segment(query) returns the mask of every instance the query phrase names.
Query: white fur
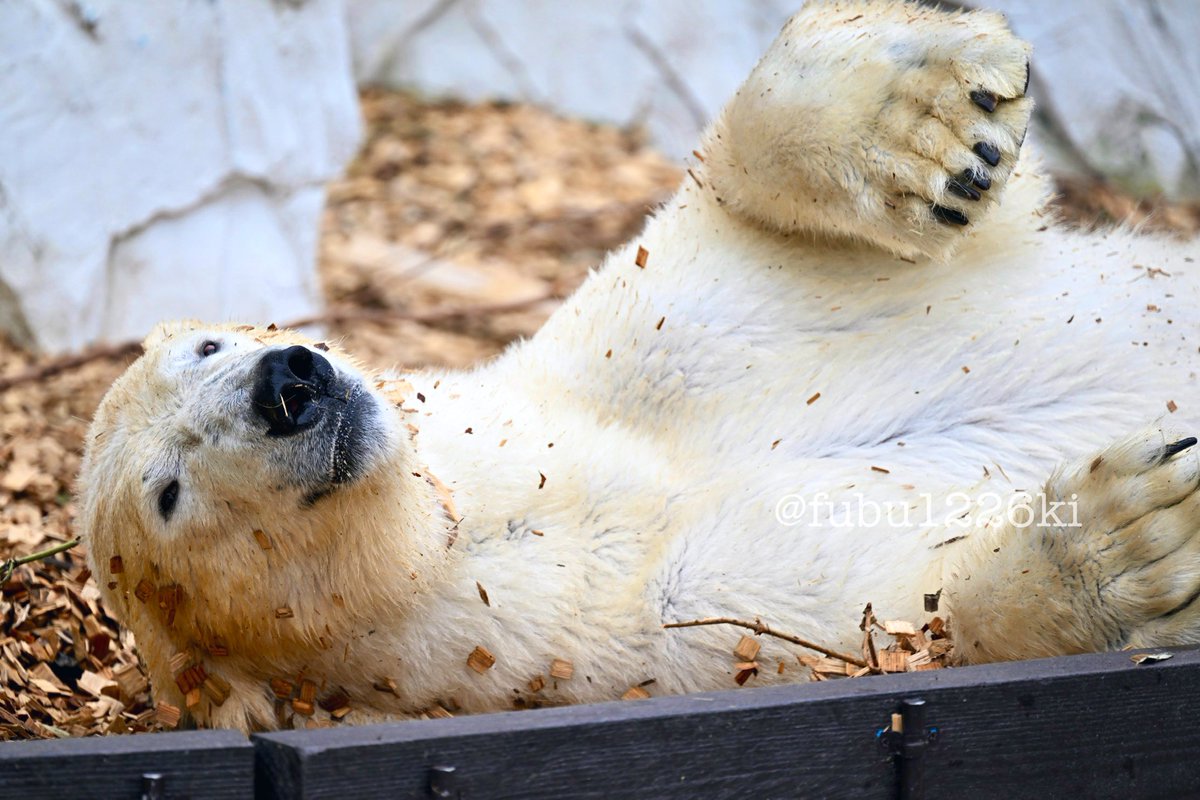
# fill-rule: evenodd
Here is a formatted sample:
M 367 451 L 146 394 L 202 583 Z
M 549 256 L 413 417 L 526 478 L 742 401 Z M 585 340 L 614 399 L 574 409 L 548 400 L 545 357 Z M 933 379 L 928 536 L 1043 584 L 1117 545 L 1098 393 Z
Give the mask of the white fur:
M 213 529 L 201 511 L 190 531 L 222 540 L 261 524 L 276 538 L 303 527 L 305 547 L 265 569 L 229 557 L 215 574 L 305 606 L 309 636 L 207 665 L 236 677 L 233 699 L 196 715 L 212 724 L 274 726 L 266 680 L 300 672 L 348 691 L 358 720 L 415 713 L 438 702 L 472 711 L 508 708 L 518 696 L 532 702 L 598 702 L 653 677 L 652 694 L 733 687 L 735 630 L 722 628 L 663 630 L 665 622 L 720 615 L 753 618 L 845 650 L 857 649 L 859 613 L 868 601 L 889 617 L 921 619 L 923 594 L 941 591 L 966 661 L 1024 657 L 1116 646 L 1200 641 L 1200 608 L 1161 617 L 1200 588 L 1200 471 L 1194 449 L 1159 465 L 1164 436 L 1155 428 L 1112 450 L 1103 449 L 1149 425 L 1197 431 L 1200 274 L 1196 246 L 1119 232 L 1082 235 L 1057 227 L 1042 206 L 1046 190 L 1031 159 L 1012 165 L 1030 105 L 1014 99 L 998 123 L 948 94 L 990 80 L 1015 97 L 1027 50 L 991 15 L 948 16 L 900 3 L 811 7 L 790 24 L 750 81 L 775 99 L 765 104 L 736 99 L 705 142 L 705 163 L 634 241 L 611 254 L 536 336 L 474 371 L 405 373 L 401 419 L 419 430 L 365 486 L 305 510 L 272 501 L 244 523 Z M 878 147 L 903 162 L 913 150 L 904 125 L 877 123 L 880 97 L 837 57 L 849 47 L 872 62 L 871 87 L 922 78 L 920 50 L 950 113 L 950 164 L 978 131 L 995 131 L 1008 149 L 987 200 L 954 203 L 973 217 L 965 229 L 914 218 L 945 197 L 895 185 L 866 165 L 867 150 L 792 152 L 771 163 L 781 124 L 841 143 L 879 135 Z M 955 492 L 1043 492 L 1079 496 L 1081 528 L 836 525 L 827 519 L 787 527 L 776 520 L 776 505 L 789 494 L 909 504 L 928 493 L 939 505 Z M 140 547 L 120 536 L 160 537 L 154 522 L 93 500 L 83 514 L 90 533 L 121 527 L 92 551 L 99 573 L 114 549 Z M 114 603 L 126 609 L 143 650 L 161 640 L 151 665 L 200 636 L 184 626 L 165 631 L 137 609 L 124 585 Z M 762 683 L 803 677 L 787 646 L 764 640 Z M 576 675 L 533 696 L 526 685 L 557 657 L 573 660 Z M 84 487 L 119 480 L 123 469 L 92 445 Z M 155 544 L 156 567 L 177 576 L 198 564 Z M 449 486 L 460 522 L 447 521 L 423 472 Z M 496 655 L 495 667 L 480 675 L 465 664 L 477 644 Z M 208 601 L 195 600 L 195 630 L 222 625 Z M 129 404 L 149 380 L 139 372 L 110 404 Z M 765 186 L 746 176 L 773 165 L 789 180 Z M 174 698 L 170 676 L 159 663 L 155 693 Z M 345 614 L 326 603 L 331 592 L 355 593 Z M 153 446 L 122 439 L 143 461 L 156 458 Z M 397 697 L 371 688 L 383 675 L 396 680 Z M 105 412 L 96 424 L 107 435 L 124 424 Z M 175 340 L 229 335 L 202 329 L 173 334 Z M 179 373 L 155 366 L 156 380 L 179 383 Z M 814 118 L 801 97 L 825 96 Z M 739 151 L 757 154 L 739 178 Z M 313 644 L 327 621 L 332 647 Z

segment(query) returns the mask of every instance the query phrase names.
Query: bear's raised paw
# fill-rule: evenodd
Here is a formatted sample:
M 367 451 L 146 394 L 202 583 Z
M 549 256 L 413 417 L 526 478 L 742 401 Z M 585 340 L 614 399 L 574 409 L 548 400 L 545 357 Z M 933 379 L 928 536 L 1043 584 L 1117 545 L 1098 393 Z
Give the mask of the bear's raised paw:
M 811 3 L 788 24 L 705 139 L 705 170 L 722 205 L 784 232 L 810 231 L 869 241 L 905 256 L 947 257 L 961 237 L 983 221 L 1015 169 L 1033 105 L 1027 98 L 1030 48 L 1008 30 L 1002 17 L 988 12 L 948 13 L 909 3 L 856 3 Z

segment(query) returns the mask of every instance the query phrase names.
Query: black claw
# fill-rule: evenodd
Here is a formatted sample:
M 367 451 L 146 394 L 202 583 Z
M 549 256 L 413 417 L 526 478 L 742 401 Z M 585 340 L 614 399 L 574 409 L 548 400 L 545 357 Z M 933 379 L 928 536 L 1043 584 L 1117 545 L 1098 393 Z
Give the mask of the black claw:
M 935 218 L 944 223 L 960 226 L 964 226 L 968 224 L 969 220 L 964 214 L 954 209 L 936 205 L 931 205 L 931 211 Z
M 981 199 L 981 194 L 975 189 L 965 183 L 955 179 L 950 179 L 947 184 L 947 190 L 951 193 L 968 200 L 977 201 Z
M 1022 96 L 1027 94 L 1030 81 L 1031 72 L 1030 63 L 1031 62 L 1027 61 L 1026 66 L 1026 74 Z
M 1199 440 L 1195 437 L 1187 437 L 1176 442 L 1165 446 L 1161 460 L 1165 462 L 1175 455 L 1196 445 Z
M 972 150 L 982 159 L 991 166 L 998 166 L 1000 159 L 1000 151 L 992 144 L 985 142 L 977 142 Z
M 997 99 L 996 95 L 990 92 L 981 90 L 972 90 L 969 94 L 972 101 L 978 106 L 990 114 L 995 111 L 997 104 Z
M 991 189 L 991 181 L 989 176 L 981 169 L 970 169 L 964 172 L 958 180 L 963 183 L 970 183 L 979 189 L 985 191 Z

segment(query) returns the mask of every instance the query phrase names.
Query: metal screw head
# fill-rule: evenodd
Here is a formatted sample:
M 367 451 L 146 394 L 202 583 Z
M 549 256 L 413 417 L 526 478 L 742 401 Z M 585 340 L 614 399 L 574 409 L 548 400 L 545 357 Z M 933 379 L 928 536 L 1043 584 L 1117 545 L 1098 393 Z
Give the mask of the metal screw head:
M 165 796 L 165 781 L 164 776 L 160 773 L 144 773 L 142 777 L 142 789 L 141 800 L 162 800 Z
M 435 798 L 446 798 L 450 800 L 459 800 L 461 793 L 455 767 L 448 765 L 438 765 L 431 768 L 430 773 L 430 782 L 429 786 L 431 795 Z

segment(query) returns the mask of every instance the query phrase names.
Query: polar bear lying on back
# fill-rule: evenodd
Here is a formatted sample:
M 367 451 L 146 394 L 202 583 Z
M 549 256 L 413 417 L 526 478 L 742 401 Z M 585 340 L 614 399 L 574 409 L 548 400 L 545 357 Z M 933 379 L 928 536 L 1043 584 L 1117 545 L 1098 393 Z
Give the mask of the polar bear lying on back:
M 145 355 L 115 384 L 96 414 L 83 471 L 83 527 L 107 601 L 135 634 L 158 699 L 189 704 L 198 724 L 251 729 L 285 725 L 272 690 L 305 685 L 347 697 L 352 722 L 416 714 L 439 703 L 472 711 L 509 708 L 517 696 L 548 703 L 609 700 L 650 677 L 659 693 L 732 687 L 731 629 L 663 630 L 663 623 L 709 616 L 755 617 L 846 651 L 857 648 L 859 611 L 868 600 L 898 618 L 921 618 L 923 596 L 940 590 L 965 662 L 1200 641 L 1200 462 L 1187 426 L 1200 402 L 1200 272 L 1185 246 L 1119 233 L 1085 236 L 1058 229 L 1041 210 L 1046 189 L 1034 166 L 1017 161 L 1029 115 L 1027 50 L 993 13 L 947 14 L 903 2 L 811 4 L 789 24 L 703 140 L 703 162 L 636 240 L 613 253 L 534 338 L 475 371 L 372 376 L 347 355 L 288 331 L 182 323 L 165 326 L 148 338 Z M 554 658 L 573 661 L 574 675 L 532 693 Z M 1007 512 L 1027 489 L 1037 518 Z M 759 680 L 796 680 L 796 669 Z

